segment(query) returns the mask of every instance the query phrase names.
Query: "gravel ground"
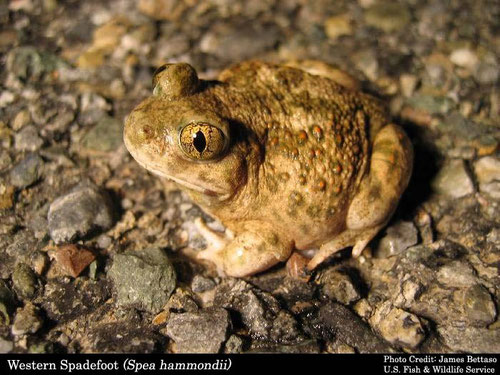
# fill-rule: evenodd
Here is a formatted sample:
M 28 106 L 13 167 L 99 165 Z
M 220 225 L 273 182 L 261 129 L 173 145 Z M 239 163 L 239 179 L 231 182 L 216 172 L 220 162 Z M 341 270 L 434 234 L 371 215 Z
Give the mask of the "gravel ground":
M 499 289 L 500 245 L 500 176 L 499 3 L 485 0 L 378 1 L 234 0 L 114 0 L 110 1 L 0 0 L 0 352 L 332 352 L 500 352 Z M 165 190 L 159 180 L 137 165 L 125 150 L 121 138 L 123 120 L 136 104 L 150 94 L 152 71 L 165 61 L 189 61 L 204 78 L 214 78 L 224 66 L 249 58 L 280 61 L 292 59 L 321 59 L 346 71 L 361 81 L 364 89 L 387 100 L 395 120 L 407 130 L 416 149 L 413 179 L 393 219 L 359 259 L 351 259 L 346 249 L 318 271 L 308 283 L 288 277 L 282 265 L 247 279 L 218 278 L 214 271 L 190 260 L 189 255 L 205 246 L 192 221 L 204 213 L 171 185 Z

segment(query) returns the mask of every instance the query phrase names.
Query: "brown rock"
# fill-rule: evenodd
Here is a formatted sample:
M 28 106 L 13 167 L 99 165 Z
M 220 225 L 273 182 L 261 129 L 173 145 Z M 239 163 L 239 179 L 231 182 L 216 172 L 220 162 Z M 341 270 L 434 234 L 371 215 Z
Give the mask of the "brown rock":
M 152 18 L 159 20 L 165 20 L 174 21 L 179 19 L 188 6 L 185 1 L 181 0 L 140 0 L 137 7 L 139 11 Z
M 51 255 L 56 261 L 58 265 L 64 273 L 75 278 L 79 276 L 82 271 L 96 258 L 95 254 L 90 250 L 83 247 L 72 244 L 67 245 L 63 245 L 58 247 Z

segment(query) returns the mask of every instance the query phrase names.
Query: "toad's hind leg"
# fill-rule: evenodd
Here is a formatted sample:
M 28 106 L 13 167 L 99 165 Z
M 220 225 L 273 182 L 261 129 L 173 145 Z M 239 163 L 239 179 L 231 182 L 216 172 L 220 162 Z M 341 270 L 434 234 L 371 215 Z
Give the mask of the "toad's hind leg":
M 319 250 L 307 265 L 310 270 L 315 268 L 332 254 L 348 246 L 353 246 L 353 256 L 359 256 L 368 243 L 389 220 L 395 209 L 399 199 L 407 185 L 411 175 L 413 160 L 413 153 L 412 146 L 408 138 L 401 128 L 393 123 L 382 128 L 376 136 L 374 140 L 369 171 L 362 181 L 358 192 L 350 204 L 346 219 L 346 229 L 331 241 L 321 246 Z

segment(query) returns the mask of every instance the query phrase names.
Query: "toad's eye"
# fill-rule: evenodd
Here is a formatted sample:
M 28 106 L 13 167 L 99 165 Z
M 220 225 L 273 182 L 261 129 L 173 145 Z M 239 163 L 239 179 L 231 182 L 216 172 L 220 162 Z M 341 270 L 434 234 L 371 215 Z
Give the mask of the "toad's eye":
M 190 123 L 181 130 L 179 139 L 181 148 L 186 155 L 191 158 L 197 160 L 212 160 L 221 156 L 225 149 L 227 142 L 226 136 L 218 127 L 205 123 Z

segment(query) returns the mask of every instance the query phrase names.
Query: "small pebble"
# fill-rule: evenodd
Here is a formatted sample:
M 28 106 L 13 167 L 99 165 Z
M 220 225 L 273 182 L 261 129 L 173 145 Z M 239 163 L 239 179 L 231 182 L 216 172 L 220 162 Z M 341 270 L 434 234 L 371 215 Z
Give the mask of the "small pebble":
M 364 16 L 367 24 L 374 27 L 382 30 L 388 33 L 400 30 L 406 26 L 410 21 L 411 15 L 407 7 L 401 3 L 382 1 L 381 2 L 377 2 L 365 10 Z
M 229 337 L 224 346 L 224 353 L 229 354 L 241 353 L 243 351 L 243 347 L 244 343 L 242 338 L 239 336 L 234 334 Z
M 10 173 L 10 180 L 12 185 L 18 188 L 24 188 L 29 186 L 38 181 L 42 175 L 44 163 L 43 159 L 37 154 L 31 153 L 13 168 Z
M 438 193 L 446 195 L 453 198 L 460 198 L 470 194 L 474 193 L 474 185 L 465 168 L 464 160 L 459 159 L 454 159 L 448 161 L 437 174 L 432 182 L 433 189 Z
M 485 287 L 479 284 L 476 284 L 460 292 L 454 294 L 454 298 L 463 306 L 464 315 L 467 319 L 468 326 L 485 327 L 494 322 L 497 316 L 496 307 L 491 295 Z
M 475 53 L 469 49 L 465 48 L 461 48 L 453 51 L 450 56 L 450 61 L 454 63 L 455 65 L 466 68 L 471 70 L 475 68 L 479 61 Z
M 319 275 L 319 283 L 322 287 L 322 292 L 326 297 L 339 302 L 345 305 L 349 305 L 361 298 L 361 296 L 358 289 L 347 274 L 334 269 L 327 269 Z
M 210 290 L 212 290 L 216 285 L 216 284 L 213 279 L 209 278 L 199 275 L 195 275 L 192 281 L 191 285 L 191 289 L 196 293 L 203 292 Z
M 418 231 L 412 222 L 400 221 L 387 228 L 385 236 L 380 241 L 376 253 L 377 257 L 385 258 L 399 254 L 411 246 L 417 244 L 418 240 Z
M 36 275 L 33 271 L 27 264 L 23 263 L 18 263 L 14 270 L 12 276 L 12 280 L 14 289 L 19 296 L 24 299 L 29 299 L 33 298 L 36 292 L 37 288 L 37 279 Z
M 226 340 L 227 334 L 231 324 L 229 313 L 224 309 L 220 308 L 208 308 L 197 312 L 177 314 L 173 313 L 168 321 L 167 330 L 167 335 L 175 341 L 175 351 L 178 353 L 219 353 L 222 343 Z
M 409 74 L 402 74 L 400 77 L 400 85 L 402 94 L 406 97 L 411 97 L 413 94 L 417 85 L 418 81 L 418 80 L 417 76 Z
M 412 349 L 416 348 L 425 339 L 425 332 L 419 318 L 413 314 L 396 307 L 392 306 L 389 300 L 378 307 L 376 311 L 369 321 L 372 326 L 389 342 L 397 346 L 400 346 Z
M 11 126 L 14 131 L 18 131 L 19 130 L 30 123 L 31 119 L 31 118 L 30 114 L 28 110 L 22 110 L 17 113 L 12 122 Z
M 82 140 L 82 144 L 85 148 L 96 151 L 107 152 L 115 151 L 118 147 L 122 145 L 122 126 L 121 122 L 114 118 L 108 117 L 104 117 L 88 132 L 85 135 Z
M 14 203 L 14 197 L 15 189 L 13 186 L 7 185 L 7 186 L 1 183 L 0 184 L 0 210 L 7 210 L 13 207 Z
M 474 274 L 474 270 L 470 265 L 465 262 L 461 261 L 453 261 L 441 267 L 437 273 L 437 280 L 441 283 L 446 286 L 457 288 L 458 287 L 465 287 L 476 284 L 478 280 Z
M 493 156 L 487 156 L 480 159 L 474 163 L 474 169 L 479 185 L 479 190 L 485 193 L 495 199 L 500 199 L 500 158 Z
M 113 259 L 113 263 L 109 270 L 108 275 L 113 282 L 116 292 L 116 302 L 118 306 L 129 307 L 134 307 L 138 309 L 156 313 L 162 310 L 176 286 L 176 276 L 175 271 L 167 255 L 162 250 L 155 248 L 144 249 L 144 250 L 121 254 L 116 254 Z
M 14 336 L 17 336 L 37 332 L 41 328 L 43 324 L 43 320 L 40 315 L 39 309 L 34 305 L 32 303 L 28 302 L 23 308 L 18 310 L 15 316 L 13 325 L 11 331 Z
M 175 21 L 179 19 L 183 14 L 186 10 L 189 3 L 185 1 L 179 0 L 139 0 L 137 5 L 137 9 L 142 13 L 156 20 L 162 20 Z
M 22 128 L 19 132 L 15 134 L 14 139 L 14 144 L 16 149 L 20 151 L 35 151 L 41 148 L 43 144 L 43 139 L 39 135 L 37 129 L 33 125 L 29 125 Z
M 48 258 L 46 254 L 39 251 L 37 251 L 33 254 L 32 259 L 32 264 L 34 272 L 39 276 L 43 274 L 46 269 L 49 262 L 48 263 Z
M 7 353 L 11 352 L 14 347 L 13 343 L 12 342 L 2 338 L 1 336 L 0 339 L 0 353 Z
M 484 85 L 494 84 L 497 83 L 500 75 L 499 68 L 498 64 L 492 64 L 481 62 L 477 68 L 474 72 L 474 76 L 478 82 Z
M 79 276 L 96 257 L 94 252 L 81 246 L 71 244 L 59 246 L 55 251 L 51 252 L 51 257 L 53 257 L 64 274 L 75 278 Z
M 0 94 L 0 108 L 3 108 L 15 101 L 15 95 L 9 91 L 5 90 L 3 90 Z
M 51 238 L 58 244 L 66 242 L 70 242 L 77 238 L 81 238 L 91 234 L 95 229 L 105 230 L 109 229 L 114 223 L 114 214 L 115 210 L 111 201 L 107 193 L 91 183 L 84 181 L 76 186 L 67 193 L 61 196 L 51 203 L 48 214 L 48 225 Z
M 330 17 L 326 20 L 324 26 L 326 35 L 331 39 L 334 40 L 343 35 L 348 35 L 352 33 L 351 18 L 348 14 L 341 14 L 343 15 L 338 15 Z

